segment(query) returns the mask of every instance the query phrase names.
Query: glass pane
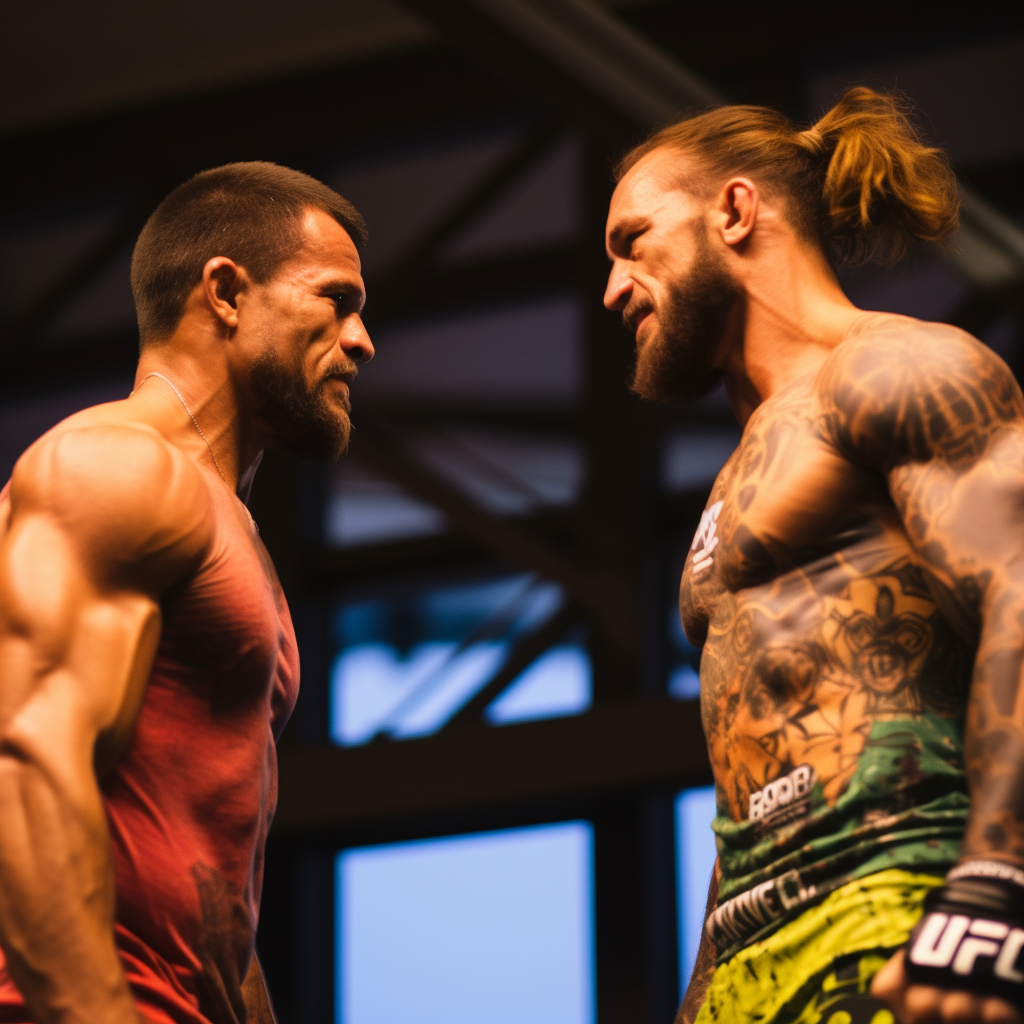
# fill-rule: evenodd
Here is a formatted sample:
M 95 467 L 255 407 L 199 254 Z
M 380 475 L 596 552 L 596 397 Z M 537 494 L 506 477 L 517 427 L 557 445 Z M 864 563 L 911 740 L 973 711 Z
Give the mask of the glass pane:
M 486 719 L 494 725 L 581 713 L 590 707 L 592 694 L 591 665 L 586 651 L 580 646 L 560 646 L 552 649 L 538 659 L 528 668 L 487 708 Z
M 350 850 L 337 856 L 338 929 L 337 1022 L 350 1024 L 594 1024 L 593 843 L 589 822 L 567 823 Z
M 434 590 L 390 600 L 367 601 L 343 607 L 335 618 L 341 649 L 335 660 L 332 677 L 332 738 L 342 745 L 362 744 L 381 732 L 397 739 L 426 735 L 440 728 L 497 673 L 518 638 L 556 613 L 563 599 L 559 586 L 522 575 Z M 487 719 L 495 724 L 581 712 L 590 706 L 590 664 L 586 652 L 575 644 L 553 648 L 524 671 L 488 708 Z
M 702 931 L 710 880 L 717 853 L 711 823 L 715 815 L 715 791 L 713 786 L 683 790 L 676 799 L 676 831 L 680 990 L 684 992 L 693 969 Z

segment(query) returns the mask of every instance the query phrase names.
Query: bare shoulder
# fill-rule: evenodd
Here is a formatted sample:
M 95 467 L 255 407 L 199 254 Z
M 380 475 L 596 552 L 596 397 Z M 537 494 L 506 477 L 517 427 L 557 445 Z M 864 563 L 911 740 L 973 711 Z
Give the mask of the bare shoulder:
M 829 439 L 853 460 L 887 469 L 904 462 L 942 458 L 954 464 L 967 464 L 982 455 L 993 438 L 1006 428 L 1019 429 L 1024 425 L 1024 398 L 1009 368 L 997 354 L 966 332 L 949 325 L 881 314 L 866 316 L 856 324 L 850 336 L 829 355 L 816 380 L 816 398 Z
M 90 556 L 108 567 L 142 565 L 173 572 L 202 556 L 213 532 L 213 511 L 207 483 L 189 458 L 144 424 L 100 423 L 70 426 L 50 432 L 28 449 L 15 466 L 9 492 L 11 525 L 32 517 L 42 517 Z

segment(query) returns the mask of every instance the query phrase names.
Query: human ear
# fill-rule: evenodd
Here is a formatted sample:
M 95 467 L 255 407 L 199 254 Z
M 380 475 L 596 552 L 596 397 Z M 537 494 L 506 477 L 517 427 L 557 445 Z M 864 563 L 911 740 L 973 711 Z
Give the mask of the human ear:
M 735 177 L 727 181 L 719 194 L 716 206 L 719 231 L 724 242 L 731 247 L 737 246 L 748 238 L 757 220 L 760 196 L 757 186 L 749 179 L 741 177 Z
M 238 296 L 247 288 L 248 280 L 244 270 L 227 257 L 214 257 L 205 264 L 203 271 L 203 289 L 208 304 L 216 317 L 227 327 L 234 328 L 238 326 Z

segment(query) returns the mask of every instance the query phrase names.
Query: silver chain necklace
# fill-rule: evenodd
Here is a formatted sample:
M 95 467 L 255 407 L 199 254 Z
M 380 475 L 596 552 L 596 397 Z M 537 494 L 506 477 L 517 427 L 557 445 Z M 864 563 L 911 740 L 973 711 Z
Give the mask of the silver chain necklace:
M 152 372 L 145 375 L 131 393 L 133 395 L 137 392 L 144 382 L 151 377 L 159 378 L 170 387 L 189 416 L 196 430 L 206 445 L 218 474 L 226 486 L 230 488 L 217 460 L 209 441 L 199 425 L 191 410 L 181 394 L 172 382 L 163 375 L 157 372 Z M 245 511 L 255 534 L 259 533 L 258 526 L 244 502 L 234 494 Z

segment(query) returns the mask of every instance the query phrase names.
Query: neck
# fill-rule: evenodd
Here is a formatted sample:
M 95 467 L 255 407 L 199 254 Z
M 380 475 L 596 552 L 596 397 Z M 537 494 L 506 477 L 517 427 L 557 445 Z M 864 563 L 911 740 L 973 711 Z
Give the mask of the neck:
M 844 339 L 854 321 L 863 314 L 847 299 L 826 260 L 819 254 L 801 247 L 771 254 L 771 259 L 760 261 L 768 273 L 754 275 L 742 282 L 745 294 L 720 366 L 729 400 L 741 425 L 745 425 L 755 408 L 799 378 L 816 372 L 832 350 Z
M 138 394 L 155 404 L 159 429 L 174 443 L 216 470 L 235 493 L 249 489 L 261 452 L 244 431 L 237 397 L 226 368 L 198 359 L 168 342 L 148 346 L 143 349 L 136 372 L 135 385 L 137 390 L 149 376 L 146 388 Z

